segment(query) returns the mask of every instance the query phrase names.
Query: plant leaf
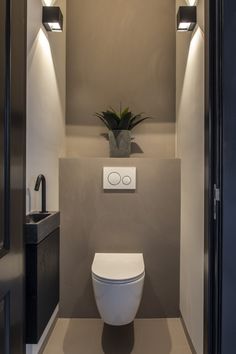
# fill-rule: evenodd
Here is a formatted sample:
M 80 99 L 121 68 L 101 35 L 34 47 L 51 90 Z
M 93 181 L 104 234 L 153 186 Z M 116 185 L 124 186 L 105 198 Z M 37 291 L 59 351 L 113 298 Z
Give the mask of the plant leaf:
M 98 116 L 98 117 L 106 126 L 110 131 L 111 129 L 111 128 L 104 118 Z
M 131 123 L 129 129 L 131 130 L 136 126 L 145 120 L 152 118 L 150 117 L 145 117 L 135 122 Z
M 125 108 L 122 112 L 122 106 L 120 102 L 120 116 L 118 112 L 116 112 L 111 106 L 107 111 L 99 112 L 101 113 L 96 112 L 95 115 L 97 117 L 104 123 L 109 130 L 130 130 L 145 120 L 152 118 L 147 116 L 145 117 L 141 116 L 145 113 L 141 113 L 134 115 L 129 109 L 129 107 Z
M 107 112 L 103 112 L 103 116 L 105 120 L 109 123 L 110 126 L 112 126 L 112 130 L 114 130 L 118 129 L 118 124 L 119 126 L 120 121 L 119 117 L 113 112 L 109 111 L 105 111 Z
M 116 115 L 119 119 L 119 114 L 114 108 L 110 106 L 109 108 L 111 111 L 112 112 L 115 114 L 116 114 Z
M 143 118 L 142 117 L 142 116 L 144 113 L 143 112 L 135 115 L 134 114 L 131 120 L 131 122 L 133 122 L 137 119 Z
M 117 116 L 117 113 L 109 110 L 105 111 L 107 112 L 102 112 L 102 114 L 104 117 L 108 116 L 106 117 L 110 116 L 114 118 L 117 122 L 118 124 L 120 119 L 118 114 Z
M 131 112 L 127 112 L 125 116 L 124 114 L 120 121 L 119 128 L 119 130 L 129 130 L 130 123 L 131 117 L 132 119 L 132 114 Z
M 122 113 L 121 111 L 121 116 L 120 117 L 121 119 L 125 117 L 128 113 L 131 113 L 132 116 L 132 114 L 133 113 L 129 112 L 129 107 L 128 107 L 124 109 Z
M 118 129 L 119 121 L 120 121 L 118 117 L 112 112 L 108 111 L 100 113 L 95 113 L 95 117 L 96 116 L 101 120 L 102 120 L 105 125 L 111 130 L 116 130 Z

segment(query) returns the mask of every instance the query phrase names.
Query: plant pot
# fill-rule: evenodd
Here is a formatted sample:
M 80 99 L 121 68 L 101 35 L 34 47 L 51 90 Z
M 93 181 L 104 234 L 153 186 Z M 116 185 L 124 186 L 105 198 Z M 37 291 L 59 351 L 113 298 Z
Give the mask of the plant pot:
M 131 152 L 131 134 L 129 130 L 110 130 L 109 133 L 110 154 L 110 157 L 129 157 Z

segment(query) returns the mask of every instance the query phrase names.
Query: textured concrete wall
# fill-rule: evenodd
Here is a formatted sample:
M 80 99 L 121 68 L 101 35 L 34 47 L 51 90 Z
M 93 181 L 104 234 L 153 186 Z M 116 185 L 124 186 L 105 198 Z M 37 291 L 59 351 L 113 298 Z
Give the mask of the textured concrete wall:
M 92 156 L 107 157 L 107 143 L 101 135 L 106 129 L 94 115 L 94 112 L 106 109 L 110 105 L 118 108 L 121 101 L 124 106 L 130 106 L 134 112 L 144 112 L 154 117 L 153 121 L 145 124 L 135 129 L 136 141 L 140 148 L 142 156 L 156 156 L 164 158 L 175 158 L 175 0 L 121 0 L 117 1 L 103 0 L 98 1 L 90 0 L 69 0 L 67 4 L 67 20 L 68 25 L 67 40 L 67 111 L 66 115 L 67 123 L 67 156 Z M 136 156 L 141 154 L 136 152 Z
M 177 317 L 179 313 L 179 264 L 180 242 L 179 238 L 180 204 L 180 160 L 159 160 L 151 158 L 141 159 L 134 158 L 126 159 L 92 158 L 81 158 L 77 159 L 60 159 L 60 200 L 61 220 L 60 309 L 60 317 L 98 317 L 92 289 L 91 274 L 91 266 L 95 252 L 143 252 L 146 266 L 146 277 L 143 298 L 138 317 Z M 137 166 L 137 190 L 133 192 L 104 192 L 102 188 L 102 166 Z

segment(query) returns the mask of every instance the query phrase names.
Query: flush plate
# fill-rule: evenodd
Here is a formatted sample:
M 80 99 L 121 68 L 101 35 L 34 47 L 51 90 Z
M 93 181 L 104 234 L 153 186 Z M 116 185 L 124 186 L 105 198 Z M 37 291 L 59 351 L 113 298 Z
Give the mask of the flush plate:
M 103 170 L 103 189 L 108 190 L 135 190 L 136 188 L 136 167 L 104 167 Z

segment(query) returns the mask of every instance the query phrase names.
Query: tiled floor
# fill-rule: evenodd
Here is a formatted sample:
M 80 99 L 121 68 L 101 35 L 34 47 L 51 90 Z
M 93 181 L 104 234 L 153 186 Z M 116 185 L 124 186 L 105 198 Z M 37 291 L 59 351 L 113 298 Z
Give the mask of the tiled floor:
M 111 327 L 103 324 L 102 321 L 95 319 L 59 319 L 56 324 L 43 354 L 191 354 L 191 352 L 180 319 L 152 319 L 144 320 L 140 319 L 135 320 L 134 324 L 122 327 Z

